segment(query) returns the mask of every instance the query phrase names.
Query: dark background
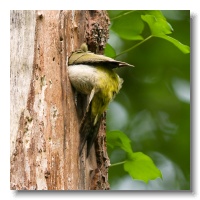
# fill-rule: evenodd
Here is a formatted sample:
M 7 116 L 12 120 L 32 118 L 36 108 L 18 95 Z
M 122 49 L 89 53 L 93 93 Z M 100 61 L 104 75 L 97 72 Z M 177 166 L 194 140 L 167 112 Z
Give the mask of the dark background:
M 124 170 L 122 165 L 116 166 L 109 169 L 109 181 L 111 185 L 111 189 L 140 190 L 190 190 L 190 54 L 184 54 L 176 47 L 172 43 L 160 38 L 152 38 L 130 51 L 116 58 L 118 60 L 124 61 L 134 65 L 134 68 L 121 68 L 116 70 L 120 77 L 124 79 L 123 86 L 119 93 L 109 107 L 107 114 L 107 131 L 112 130 L 119 130 L 124 132 L 132 141 L 132 145 L 134 152 L 142 152 L 150 156 L 156 165 L 161 170 L 164 180 L 158 179 L 151 181 L 147 184 L 141 181 L 133 180 Z M 174 30 L 170 36 L 178 40 L 184 44 L 190 46 L 190 11 L 162 11 L 168 22 L 170 23 Z M 112 19 L 125 11 L 108 11 L 111 19 L 111 23 L 110 38 L 108 42 L 117 52 L 117 54 L 129 48 L 138 43 L 138 41 L 125 40 L 119 37 L 112 29 L 113 24 Z M 109 155 L 112 163 L 116 163 L 124 160 L 125 154 L 121 149 L 108 149 Z M 151 32 L 146 24 L 142 33 L 145 39 Z

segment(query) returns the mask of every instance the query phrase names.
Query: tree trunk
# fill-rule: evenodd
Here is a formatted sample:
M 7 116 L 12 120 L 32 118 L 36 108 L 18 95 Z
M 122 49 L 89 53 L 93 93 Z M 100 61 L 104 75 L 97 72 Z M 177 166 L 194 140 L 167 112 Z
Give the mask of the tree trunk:
M 102 122 L 96 144 L 87 160 L 84 154 L 81 158 L 78 154 L 79 142 L 79 127 L 81 119 L 77 113 L 75 102 L 74 92 L 68 79 L 67 68 L 68 58 L 73 50 L 78 49 L 83 42 L 87 43 L 90 50 L 96 53 L 103 53 L 103 49 L 108 37 L 108 30 L 109 20 L 106 11 L 11 11 L 10 16 L 10 59 L 11 63 L 10 76 L 11 76 L 10 85 L 11 89 L 10 94 L 11 99 L 10 112 L 11 119 L 10 156 L 11 165 L 10 174 L 11 190 L 90 190 L 88 189 L 102 190 L 109 189 L 108 178 L 108 172 L 109 160 L 107 156 L 105 137 L 105 120 Z M 77 109 L 84 109 L 84 104 Z

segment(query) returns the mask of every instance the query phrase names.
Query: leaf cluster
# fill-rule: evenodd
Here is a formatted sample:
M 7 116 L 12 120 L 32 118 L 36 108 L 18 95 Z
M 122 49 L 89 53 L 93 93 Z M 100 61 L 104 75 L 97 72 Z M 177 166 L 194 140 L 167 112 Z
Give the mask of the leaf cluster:
M 150 157 L 146 155 L 141 152 L 133 152 L 132 149 L 131 145 L 131 141 L 123 132 L 119 131 L 111 131 L 107 133 L 107 143 L 111 148 L 118 147 L 125 151 L 127 155 L 127 159 L 125 161 L 111 165 L 111 167 L 115 166 L 119 164 L 123 164 L 124 168 L 125 171 L 129 173 L 129 174 L 132 178 L 137 180 L 141 180 L 147 183 L 148 183 L 149 180 L 153 180 L 157 178 L 162 178 L 162 175 L 160 171 L 155 165 Z
M 114 49 L 110 44 L 107 44 L 105 51 L 105 55 L 113 58 L 132 50 L 133 49 L 144 42 L 152 38 L 152 37 L 156 37 L 161 38 L 170 42 L 174 45 L 180 50 L 184 53 L 186 54 L 190 52 L 190 47 L 181 43 L 181 42 L 174 38 L 167 35 L 172 34 L 173 30 L 173 29 L 171 25 L 167 21 L 161 11 L 157 10 L 146 10 L 142 11 L 142 10 L 138 11 L 134 10 L 132 11 L 124 11 L 120 12 L 117 16 L 112 17 L 112 12 L 109 12 L 111 16 L 111 21 L 112 23 L 110 29 L 111 30 L 118 34 L 122 39 L 139 41 L 137 44 L 126 50 L 117 55 Z M 143 33 L 147 25 L 150 31 L 150 32 L 148 36 L 147 36 Z

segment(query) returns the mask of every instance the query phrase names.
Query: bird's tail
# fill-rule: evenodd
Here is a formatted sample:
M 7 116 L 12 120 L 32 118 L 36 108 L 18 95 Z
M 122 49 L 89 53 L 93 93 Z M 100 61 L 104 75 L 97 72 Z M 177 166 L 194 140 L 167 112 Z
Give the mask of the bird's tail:
M 86 142 L 87 140 L 87 157 L 88 157 L 92 146 L 97 136 L 99 129 L 102 117 L 99 118 L 95 124 L 94 125 L 95 118 L 92 116 L 91 111 L 91 103 L 90 106 L 88 110 L 85 114 L 82 120 L 80 128 L 80 141 L 79 154 L 80 156 L 82 152 Z

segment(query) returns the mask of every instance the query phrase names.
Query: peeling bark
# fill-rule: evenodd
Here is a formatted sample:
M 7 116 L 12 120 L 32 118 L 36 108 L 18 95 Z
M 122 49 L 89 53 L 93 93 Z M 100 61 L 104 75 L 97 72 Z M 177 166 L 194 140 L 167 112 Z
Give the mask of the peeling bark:
M 11 108 L 10 112 L 11 120 L 11 139 L 10 160 L 11 164 L 10 175 L 11 190 L 85 190 L 94 189 L 96 190 L 109 189 L 108 178 L 108 172 L 109 160 L 107 156 L 105 137 L 105 119 L 102 123 L 96 143 L 96 148 L 93 147 L 92 152 L 87 160 L 85 156 L 79 157 L 78 153 L 79 141 L 79 127 L 81 118 L 78 114 L 75 104 L 74 97 L 74 93 L 68 78 L 67 71 L 68 58 L 72 51 L 80 47 L 83 42 L 89 43 L 89 50 L 98 53 L 102 53 L 108 37 L 108 29 L 109 19 L 105 11 L 11 11 L 10 16 L 11 29 L 10 32 L 10 53 L 11 67 L 10 71 L 11 77 L 10 84 Z M 84 109 L 84 105 L 80 106 L 79 110 Z

